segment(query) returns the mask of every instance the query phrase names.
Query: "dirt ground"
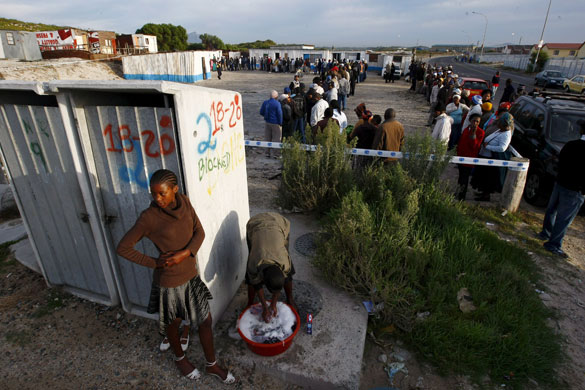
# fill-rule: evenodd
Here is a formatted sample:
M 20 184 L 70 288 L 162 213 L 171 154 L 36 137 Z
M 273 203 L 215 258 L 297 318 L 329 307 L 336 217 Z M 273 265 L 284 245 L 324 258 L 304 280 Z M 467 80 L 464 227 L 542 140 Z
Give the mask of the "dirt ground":
M 156 322 L 126 314 L 119 307 L 109 308 L 82 300 L 54 289 L 49 290 L 41 277 L 17 263 L 12 262 L 0 269 L 0 376 L 4 389 L 36 389 L 40 387 L 59 389 L 168 389 L 219 388 L 224 387 L 206 376 L 194 384 L 179 376 L 168 353 L 158 352 L 159 339 Z M 554 309 L 559 315 L 549 323 L 563 338 L 567 359 L 559 369 L 559 376 L 567 389 L 585 389 L 583 375 L 585 368 L 585 217 L 577 216 L 566 237 L 564 248 L 572 259 L 566 260 L 533 254 L 533 259 L 542 269 L 546 288 L 541 297 L 546 305 Z M 438 375 L 432 367 L 397 339 L 381 346 L 368 337 L 364 358 L 360 388 L 432 389 L 443 390 L 479 388 L 466 377 Z M 407 83 L 385 84 L 379 76 L 371 72 L 366 82 L 357 85 L 356 96 L 349 98 L 347 113 L 350 125 L 357 120 L 352 108 L 363 101 L 373 113 L 383 115 L 385 108 L 392 107 L 397 111 L 397 119 L 404 124 L 407 133 L 424 128 L 428 115 L 428 106 L 422 96 L 409 93 Z M 221 80 L 214 79 L 201 82 L 202 86 L 234 90 L 242 93 L 246 139 L 263 139 L 264 123 L 258 112 L 262 101 L 268 98 L 272 89 L 280 91 L 292 81 L 292 74 L 269 74 L 262 72 L 224 72 Z M 0 61 L 0 78 L 31 80 L 76 79 L 119 79 L 121 75 L 119 65 L 72 60 L 70 64 L 65 61 L 44 61 L 51 66 L 36 66 L 26 63 Z M 277 193 L 280 164 L 278 160 L 265 158 L 263 149 L 250 148 L 246 151 L 251 215 L 260 210 L 279 210 L 274 201 Z M 244 389 L 289 389 L 295 386 L 280 382 L 255 371 L 233 365 L 219 350 L 218 355 L 243 380 L 237 387 Z M 404 363 L 408 373 L 400 372 L 390 381 L 379 358 L 384 353 L 389 362 Z M 544 211 L 523 203 L 521 208 L 532 216 L 535 224 L 524 224 L 521 228 L 533 235 Z M 189 355 L 193 362 L 204 362 L 200 348 L 193 347 Z M 446 182 L 454 182 L 457 169 L 449 167 L 445 175 Z M 487 388 L 501 388 L 506 382 L 488 384 Z M 312 74 L 306 74 L 302 81 L 311 84 Z M 526 388 L 540 388 L 535 382 Z M 498 230 L 498 225 L 489 227 Z M 501 233 L 503 239 L 510 239 Z

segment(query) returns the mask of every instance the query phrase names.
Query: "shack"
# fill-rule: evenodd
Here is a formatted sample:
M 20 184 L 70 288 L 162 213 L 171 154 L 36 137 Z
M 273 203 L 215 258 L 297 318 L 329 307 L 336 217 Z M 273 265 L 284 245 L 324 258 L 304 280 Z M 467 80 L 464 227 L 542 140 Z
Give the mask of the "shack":
M 130 55 L 141 54 L 154 54 L 158 52 L 157 38 L 155 35 L 137 34 L 121 34 L 116 39 L 117 53 L 120 54 Z
M 220 318 L 244 278 L 247 254 L 246 229 L 249 213 L 241 94 L 236 92 L 158 81 L 56 81 L 47 83 L 0 81 L 0 154 L 10 176 L 11 186 L 41 271 L 50 286 L 58 285 L 78 296 L 107 305 L 121 304 L 127 312 L 153 318 L 146 313 L 152 280 L 152 270 L 118 257 L 115 251 L 117 243 L 151 201 L 147 183 L 153 172 L 164 167 L 177 173 L 181 189 L 189 197 L 206 233 L 206 237 L 197 254 L 199 273 L 213 295 L 210 305 L 215 322 Z M 137 248 L 151 257 L 159 255 L 150 240 L 142 240 Z M 221 106 L 230 109 L 230 113 L 218 117 Z
M 184 51 L 186 52 L 164 53 L 141 55 L 122 57 L 124 78 L 128 80 L 160 80 L 190 83 L 212 78 L 213 60 L 220 60 L 222 53 L 221 51 Z
M 41 53 L 35 37 L 35 34 L 31 32 L 7 30 L 0 30 L 0 59 L 16 59 L 30 61 L 37 61 L 42 59 Z

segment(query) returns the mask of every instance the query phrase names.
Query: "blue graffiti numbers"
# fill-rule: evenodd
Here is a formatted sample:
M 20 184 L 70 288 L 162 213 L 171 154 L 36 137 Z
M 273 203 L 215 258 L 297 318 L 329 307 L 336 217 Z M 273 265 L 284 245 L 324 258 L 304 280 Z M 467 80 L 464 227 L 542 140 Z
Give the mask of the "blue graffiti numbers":
M 123 166 L 119 168 L 119 176 L 122 181 L 129 183 L 136 183 L 140 187 L 146 189 L 148 188 L 148 179 L 145 172 L 144 161 L 140 148 L 140 142 L 131 138 L 130 140 L 135 148 L 137 157 L 134 168 Z
M 200 142 L 198 146 L 198 153 L 203 154 L 208 150 L 215 150 L 217 143 L 217 139 L 214 139 L 211 143 L 212 135 L 212 127 L 211 118 L 205 113 L 201 113 L 198 117 L 196 122 L 197 126 L 201 120 L 205 119 L 207 124 L 208 130 L 208 136 L 207 140 Z

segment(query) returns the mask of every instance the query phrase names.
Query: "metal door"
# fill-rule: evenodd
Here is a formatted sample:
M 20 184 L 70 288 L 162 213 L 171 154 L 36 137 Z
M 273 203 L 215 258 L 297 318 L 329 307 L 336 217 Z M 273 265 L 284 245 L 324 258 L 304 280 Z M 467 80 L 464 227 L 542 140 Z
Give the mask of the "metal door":
M 108 287 L 89 222 L 89 218 L 80 188 L 79 175 L 75 168 L 61 115 L 57 107 L 3 104 L 0 108 L 0 140 L 3 152 L 11 178 L 21 205 L 21 210 L 29 228 L 47 281 L 51 284 L 68 286 L 78 294 L 103 303 L 115 303 L 117 296 L 111 297 L 112 286 Z
M 117 264 L 121 278 L 118 282 L 123 303 L 128 311 L 143 314 L 148 303 L 152 277 L 152 270 L 132 263 L 116 255 L 115 248 L 125 233 L 132 227 L 142 211 L 148 207 L 152 199 L 149 190 L 149 177 L 157 170 L 163 168 L 172 170 L 181 178 L 172 108 L 139 107 L 85 106 L 84 111 L 92 156 L 88 156 L 88 161 L 95 161 L 95 166 L 89 170 L 95 172 L 97 186 L 96 191 L 101 204 L 105 229 L 110 241 L 110 248 L 113 258 L 117 260 Z M 136 247 L 140 251 L 154 257 L 158 256 L 157 250 L 148 239 L 143 239 Z

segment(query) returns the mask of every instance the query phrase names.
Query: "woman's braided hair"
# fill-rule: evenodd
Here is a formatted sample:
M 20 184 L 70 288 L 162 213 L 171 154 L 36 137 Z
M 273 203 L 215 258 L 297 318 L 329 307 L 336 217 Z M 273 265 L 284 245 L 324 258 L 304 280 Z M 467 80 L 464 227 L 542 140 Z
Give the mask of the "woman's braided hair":
M 151 177 L 150 182 L 151 187 L 156 184 L 166 184 L 171 187 L 177 186 L 178 181 L 177 177 L 175 173 L 169 170 L 165 169 L 161 169 L 156 171 L 155 171 Z

